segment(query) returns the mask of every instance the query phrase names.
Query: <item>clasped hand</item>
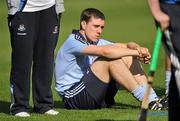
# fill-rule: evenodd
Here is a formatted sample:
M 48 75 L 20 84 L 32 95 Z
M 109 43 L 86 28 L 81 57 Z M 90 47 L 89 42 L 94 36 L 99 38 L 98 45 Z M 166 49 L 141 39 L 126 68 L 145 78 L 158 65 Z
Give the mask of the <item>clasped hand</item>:
M 150 64 L 151 56 L 151 55 L 148 50 L 147 48 L 141 47 L 137 47 L 136 50 L 138 51 L 139 55 L 138 54 L 137 59 L 146 64 Z

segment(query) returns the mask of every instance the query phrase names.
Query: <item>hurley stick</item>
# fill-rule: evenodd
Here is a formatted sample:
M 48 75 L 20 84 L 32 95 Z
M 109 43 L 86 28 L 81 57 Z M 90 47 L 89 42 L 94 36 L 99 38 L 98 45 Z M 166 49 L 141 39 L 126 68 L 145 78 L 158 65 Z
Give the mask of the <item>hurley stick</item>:
M 157 62 L 157 60 L 158 56 L 161 43 L 162 34 L 159 26 L 157 29 L 157 30 L 155 42 L 154 47 L 152 58 L 150 66 L 150 68 L 148 76 L 148 80 L 146 88 L 146 90 L 142 103 L 141 107 L 141 111 L 138 121 L 146 121 L 147 117 L 147 113 L 149 102 L 149 97 L 152 85 L 153 79 L 155 73 Z

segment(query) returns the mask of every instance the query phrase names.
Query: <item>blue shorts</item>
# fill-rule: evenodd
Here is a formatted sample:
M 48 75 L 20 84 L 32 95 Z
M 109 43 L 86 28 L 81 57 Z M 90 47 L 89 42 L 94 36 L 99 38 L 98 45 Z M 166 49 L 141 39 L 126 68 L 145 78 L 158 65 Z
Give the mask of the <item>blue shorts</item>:
M 114 81 L 112 81 L 108 84 L 103 82 L 99 79 L 96 76 L 91 70 L 92 69 L 89 69 L 86 74 L 82 77 L 82 79 L 68 90 L 66 90 L 63 97 L 63 101 L 66 108 L 71 109 L 98 109 L 103 107 L 107 107 L 113 104 L 114 104 L 114 97 L 117 92 L 117 90 L 116 85 Z

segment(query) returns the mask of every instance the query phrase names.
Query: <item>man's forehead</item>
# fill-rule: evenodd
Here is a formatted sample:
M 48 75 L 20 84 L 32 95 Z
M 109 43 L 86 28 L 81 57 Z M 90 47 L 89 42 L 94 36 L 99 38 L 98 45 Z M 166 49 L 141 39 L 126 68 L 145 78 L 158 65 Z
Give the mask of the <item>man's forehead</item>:
M 103 19 L 98 17 L 92 16 L 91 16 L 90 20 L 95 20 L 99 19 L 105 21 Z
M 95 17 L 91 17 L 89 21 L 90 22 L 99 22 L 97 21 L 101 22 L 105 22 L 103 19 Z

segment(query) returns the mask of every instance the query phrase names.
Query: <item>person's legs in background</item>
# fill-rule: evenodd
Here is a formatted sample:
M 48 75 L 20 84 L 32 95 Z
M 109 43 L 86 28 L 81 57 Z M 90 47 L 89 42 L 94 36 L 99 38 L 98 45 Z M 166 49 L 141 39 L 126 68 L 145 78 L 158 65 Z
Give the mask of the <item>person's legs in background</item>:
M 165 95 L 168 96 L 169 89 L 169 85 L 171 77 L 171 63 L 170 59 L 166 54 L 165 61 Z
M 51 86 L 53 73 L 54 65 L 54 51 L 58 40 L 59 28 L 59 19 L 55 11 L 55 6 L 54 6 L 50 8 L 39 12 L 38 17 L 39 15 L 39 25 L 38 32 L 36 36 L 37 38 L 35 42 L 33 61 L 34 61 L 33 65 L 32 78 L 33 99 L 34 105 L 34 111 L 38 113 L 46 113 L 47 111 L 51 111 L 52 113 L 53 106 L 54 108 Z M 50 115 L 57 114 L 57 112 L 56 112 L 55 112 Z

